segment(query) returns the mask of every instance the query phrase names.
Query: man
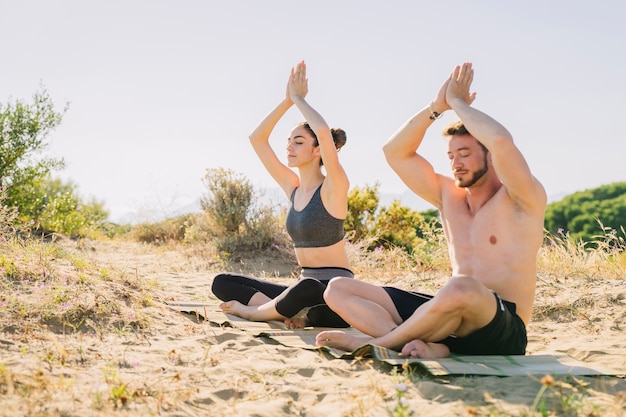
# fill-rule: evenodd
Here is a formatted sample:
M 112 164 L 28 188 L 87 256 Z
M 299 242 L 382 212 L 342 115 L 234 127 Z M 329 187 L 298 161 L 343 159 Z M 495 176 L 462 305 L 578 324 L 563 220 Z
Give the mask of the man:
M 470 62 L 456 67 L 440 89 L 435 100 L 415 115 L 396 132 L 383 148 L 388 163 L 412 191 L 439 209 L 452 265 L 452 277 L 434 296 L 404 291 L 390 287 L 381 287 L 360 281 L 337 278 L 332 280 L 324 295 L 328 305 L 348 323 L 369 336 L 356 337 L 341 331 L 322 331 L 317 338 L 318 345 L 335 347 L 350 351 L 366 343 L 400 350 L 407 356 L 425 358 L 447 357 L 450 353 L 465 354 L 524 354 L 527 342 L 526 327 L 531 317 L 536 285 L 536 255 L 542 243 L 544 215 L 547 200 L 544 188 L 533 175 L 508 131 L 494 119 L 469 105 L 475 100 L 475 93 L 469 93 L 474 71 Z M 427 129 L 449 108 L 457 114 L 461 121 L 448 127 L 443 133 L 448 139 L 448 152 L 453 178 L 435 173 L 432 165 L 417 152 Z

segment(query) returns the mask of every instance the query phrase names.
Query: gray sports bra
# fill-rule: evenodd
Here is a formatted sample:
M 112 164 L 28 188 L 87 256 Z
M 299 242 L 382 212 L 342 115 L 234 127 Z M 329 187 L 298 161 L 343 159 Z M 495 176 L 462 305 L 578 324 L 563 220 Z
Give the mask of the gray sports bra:
M 307 205 L 300 212 L 293 209 L 296 189 L 294 189 L 290 198 L 291 204 L 286 220 L 286 228 L 288 233 L 293 241 L 296 248 L 321 247 L 330 246 L 340 241 L 344 238 L 344 220 L 333 217 L 324 207 L 320 196 L 321 185 L 320 185 Z

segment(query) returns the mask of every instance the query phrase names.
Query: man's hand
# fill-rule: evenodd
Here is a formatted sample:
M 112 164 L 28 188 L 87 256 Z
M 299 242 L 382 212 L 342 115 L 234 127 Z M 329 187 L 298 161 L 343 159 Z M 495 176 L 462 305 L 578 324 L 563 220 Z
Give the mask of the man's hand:
M 470 93 L 469 89 L 473 80 L 474 71 L 471 63 L 465 63 L 456 66 L 447 82 L 445 93 L 445 100 L 448 106 L 453 107 L 455 101 L 462 100 L 465 104 L 470 105 L 476 97 L 476 92 Z

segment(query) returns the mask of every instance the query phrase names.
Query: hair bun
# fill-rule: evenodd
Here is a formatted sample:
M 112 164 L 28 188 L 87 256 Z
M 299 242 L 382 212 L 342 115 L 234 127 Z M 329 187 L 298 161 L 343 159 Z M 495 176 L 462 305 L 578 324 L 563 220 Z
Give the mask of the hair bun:
M 343 129 L 339 128 L 332 128 L 330 129 L 336 149 L 339 150 L 345 145 L 347 141 L 347 137 L 345 132 Z

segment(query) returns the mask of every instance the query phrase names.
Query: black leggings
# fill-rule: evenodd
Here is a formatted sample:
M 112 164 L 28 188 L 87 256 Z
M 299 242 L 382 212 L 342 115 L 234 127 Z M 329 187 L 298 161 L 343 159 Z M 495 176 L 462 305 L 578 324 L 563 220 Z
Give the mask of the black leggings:
M 296 283 L 290 286 L 281 285 L 240 274 L 228 273 L 222 273 L 215 276 L 213 280 L 212 289 L 213 294 L 223 301 L 235 300 L 247 305 L 254 294 L 260 292 L 270 298 L 275 300 L 275 307 L 279 314 L 291 318 L 299 314 L 302 310 L 306 310 L 306 318 L 309 326 L 330 327 L 350 327 L 347 323 L 327 306 L 323 298 L 323 294 L 330 279 L 338 276 L 351 278 L 355 277 L 349 269 L 335 267 L 313 268 L 302 268 L 301 276 Z

